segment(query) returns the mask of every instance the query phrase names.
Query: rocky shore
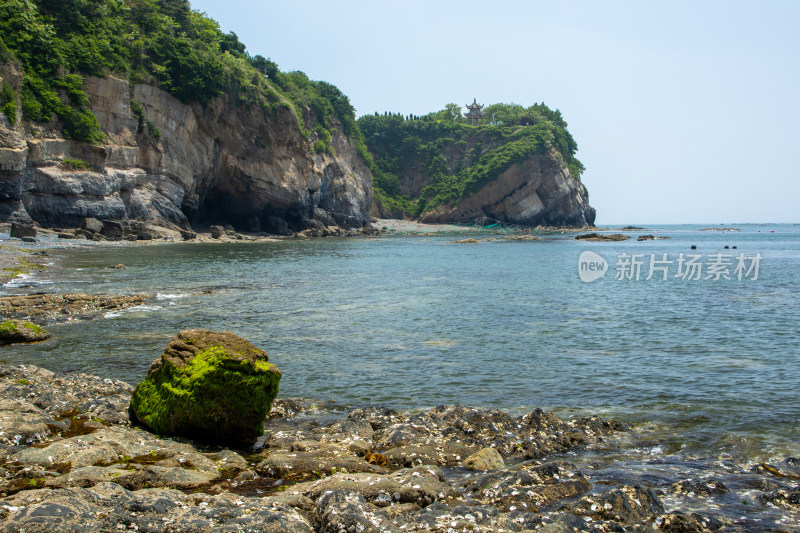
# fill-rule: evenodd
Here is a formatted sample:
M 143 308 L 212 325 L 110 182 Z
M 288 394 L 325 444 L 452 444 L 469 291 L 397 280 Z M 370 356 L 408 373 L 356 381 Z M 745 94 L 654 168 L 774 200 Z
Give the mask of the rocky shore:
M 57 374 L 38 367 L 2 365 L 0 372 L 0 531 L 148 531 L 381 532 L 657 531 L 689 532 L 754 530 L 721 517 L 715 498 L 733 489 L 714 479 L 688 479 L 666 487 L 646 479 L 605 477 L 568 459 L 578 450 L 607 447 L 616 437 L 630 431 L 626 425 L 594 417 L 565 420 L 538 409 L 521 416 L 458 405 L 408 412 L 373 406 L 348 409 L 301 399 L 276 399 L 263 436 L 253 448 L 242 450 L 205 446 L 182 439 L 163 438 L 131 425 L 128 411 L 133 387 L 125 382 L 82 374 Z M 779 465 L 762 465 L 744 472 L 762 504 L 785 510 L 790 519 L 800 511 L 800 461 L 789 460 Z M 687 495 L 703 509 L 701 513 L 669 508 L 676 495 Z M 792 531 L 791 521 L 786 527 L 761 530 Z

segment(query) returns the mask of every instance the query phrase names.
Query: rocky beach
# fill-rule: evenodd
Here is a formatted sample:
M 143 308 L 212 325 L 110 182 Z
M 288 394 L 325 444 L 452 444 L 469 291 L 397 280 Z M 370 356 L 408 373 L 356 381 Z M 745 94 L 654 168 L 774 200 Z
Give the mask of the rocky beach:
M 568 459 L 577 450 L 617 453 L 619 438 L 634 430 L 629 426 L 593 416 L 564 420 L 538 409 L 521 416 L 458 405 L 406 412 L 378 406 L 352 408 L 287 397 L 276 401 L 259 442 L 250 449 L 230 449 L 155 435 L 131 424 L 128 409 L 133 387 L 125 382 L 83 374 L 57 374 L 36 366 L 0 366 L 0 474 L 1 531 L 178 531 L 353 532 L 650 531 L 693 532 L 718 531 L 792 531 L 797 524 L 738 524 L 719 516 L 718 497 L 747 488 L 759 502 L 797 519 L 800 461 L 791 459 L 779 465 L 726 464 L 726 482 L 712 476 L 687 479 L 665 486 L 629 471 L 605 478 L 599 465 L 577 466 Z
M 455 404 L 417 409 L 278 396 L 254 446 L 235 448 L 155 434 L 131 421 L 132 383 L 78 372 L 54 372 L 40 366 L 13 363 L 0 365 L 0 531 L 73 531 L 460 532 L 544 531 L 549 532 L 669 531 L 674 532 L 740 531 L 795 531 L 800 525 L 800 459 L 790 457 L 768 462 L 739 455 L 681 456 L 679 461 L 664 448 L 665 437 L 646 424 L 633 425 L 586 413 L 566 418 L 537 408 L 523 413 Z M 138 306 L 153 298 L 148 294 L 100 295 L 19 294 L 0 298 L 3 319 L 26 319 L 45 325 L 101 319 L 107 312 Z M 5 262 L 28 263 L 47 256 L 48 243 L 26 244 L 27 248 L 4 248 Z

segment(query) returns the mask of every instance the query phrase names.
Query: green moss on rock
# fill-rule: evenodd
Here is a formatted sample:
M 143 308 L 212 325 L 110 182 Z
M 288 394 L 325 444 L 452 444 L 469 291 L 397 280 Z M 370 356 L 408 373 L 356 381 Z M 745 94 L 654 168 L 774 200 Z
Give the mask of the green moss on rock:
M 50 333 L 39 326 L 30 322 L 15 320 L 8 320 L 0 323 L 0 344 L 5 344 L 29 342 L 37 342 L 45 340 L 51 336 Z
M 267 353 L 232 333 L 218 333 L 205 330 L 185 330 L 171 340 L 163 355 L 153 363 L 145 380 L 135 388 L 131 402 L 131 409 L 137 420 L 156 433 L 179 436 L 211 443 L 238 446 L 251 446 L 263 432 L 263 423 L 277 394 L 281 373 L 275 366 L 269 363 Z

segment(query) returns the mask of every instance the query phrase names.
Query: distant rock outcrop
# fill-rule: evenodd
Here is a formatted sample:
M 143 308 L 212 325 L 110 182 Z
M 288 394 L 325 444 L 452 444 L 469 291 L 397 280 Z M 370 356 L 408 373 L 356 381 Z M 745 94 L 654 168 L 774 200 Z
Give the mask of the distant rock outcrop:
M 501 222 L 527 226 L 566 226 L 575 227 L 594 226 L 596 212 L 589 204 L 587 192 L 582 183 L 572 177 L 554 149 L 546 154 L 535 155 L 523 163 L 509 168 L 496 179 L 452 205 L 443 205 L 421 215 L 420 222 L 439 223 L 458 222 L 486 217 Z

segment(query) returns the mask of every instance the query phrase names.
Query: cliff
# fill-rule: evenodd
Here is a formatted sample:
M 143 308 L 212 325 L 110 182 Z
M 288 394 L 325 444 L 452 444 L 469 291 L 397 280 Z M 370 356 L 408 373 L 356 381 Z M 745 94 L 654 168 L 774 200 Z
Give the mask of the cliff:
M 33 123 L 23 120 L 12 126 L 7 115 L 0 115 L 0 221 L 34 221 L 46 227 L 79 226 L 85 217 L 107 220 L 138 221 L 184 230 L 195 224 L 228 223 L 243 231 L 265 231 L 282 234 L 322 226 L 360 227 L 368 223 L 372 194 L 372 176 L 337 123 L 332 124 L 329 150 L 319 153 L 313 149 L 319 135 L 303 133 L 291 102 L 280 102 L 272 115 L 266 115 L 261 107 L 244 105 L 226 93 L 204 104 L 184 103 L 154 85 L 114 78 L 89 76 L 84 83 L 89 109 L 95 116 L 107 141 L 96 145 L 64 138 L 57 122 Z M 2 79 L 19 94 L 23 84 L 23 74 L 8 63 L 0 68 Z M 306 124 L 314 121 L 310 107 L 301 108 Z
M 375 195 L 373 214 L 381 216 L 406 216 L 430 223 L 455 223 L 489 219 L 506 223 L 527 226 L 541 225 L 574 227 L 591 226 L 595 219 L 595 211 L 589 204 L 587 191 L 579 178 L 584 166 L 573 156 L 578 148 L 559 112 L 539 103 L 527 109 L 515 105 L 496 104 L 491 111 L 508 115 L 506 122 L 501 124 L 473 126 L 464 123 L 457 114 L 457 106 L 448 103 L 448 115 L 442 118 L 444 111 L 421 117 L 406 117 L 390 114 L 360 117 L 359 123 L 374 159 Z M 514 118 L 512 111 L 523 116 Z
M 367 116 L 357 119 L 348 98 L 330 83 L 309 80 L 303 72 L 283 72 L 268 58 L 250 55 L 234 33 L 223 34 L 217 23 L 182 0 L 158 2 L 61 0 L 14 0 L 0 4 L 0 221 L 36 222 L 48 227 L 76 227 L 89 217 L 104 221 L 104 232 L 120 237 L 119 222 L 139 236 L 142 223 L 187 230 L 193 225 L 229 224 L 240 230 L 285 234 L 306 229 L 325 234 L 324 226 L 359 227 L 369 224 L 371 214 L 415 217 L 423 221 L 459 222 L 486 217 L 514 224 L 575 226 L 592 225 L 595 216 L 579 178 L 583 167 L 575 157 L 577 147 L 559 111 L 538 103 L 526 108 L 512 104 L 495 104 L 484 109 L 484 117 L 496 117 L 492 125 L 468 125 L 455 103 L 425 117 Z
M 451 204 L 440 205 L 422 213 L 419 218 L 422 223 L 448 223 L 475 220 L 485 217 L 493 220 L 525 226 L 557 226 L 576 227 L 593 226 L 595 219 L 595 210 L 589 204 L 587 192 L 582 183 L 572 177 L 557 152 L 551 151 L 545 154 L 537 154 L 518 164 L 514 164 L 503 172 L 494 180 L 472 193 Z

